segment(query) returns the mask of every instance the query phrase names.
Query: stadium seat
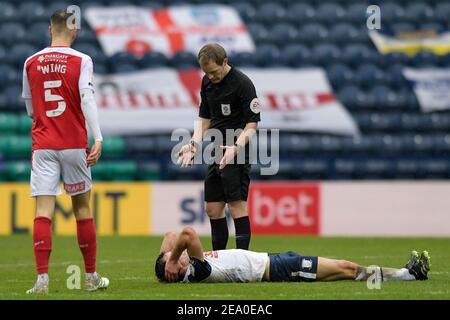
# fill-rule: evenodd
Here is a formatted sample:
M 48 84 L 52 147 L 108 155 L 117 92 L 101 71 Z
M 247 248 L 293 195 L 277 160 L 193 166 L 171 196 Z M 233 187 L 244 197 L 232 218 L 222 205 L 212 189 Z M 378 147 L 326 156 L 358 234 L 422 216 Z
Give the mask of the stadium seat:
M 379 159 L 371 159 L 363 162 L 362 165 L 363 179 L 386 179 L 394 177 L 394 164 L 387 160 Z
M 442 24 L 438 22 L 425 22 L 420 24 L 419 29 L 422 31 L 427 31 L 439 33 L 445 31 L 446 31 L 447 27 Z
M 205 176 L 207 165 L 194 165 L 187 168 L 181 168 L 180 165 L 176 164 L 170 162 L 166 167 L 167 171 L 166 174 L 168 179 L 171 180 L 185 181 L 186 180 L 199 180 L 204 178 Z
M 433 113 L 426 116 L 429 122 L 428 129 L 436 132 L 443 131 L 443 132 L 448 131 L 448 128 L 450 128 L 450 114 L 437 113 Z
M 338 137 L 323 135 L 317 140 L 316 141 L 318 142 L 313 142 L 313 144 L 318 145 L 320 153 L 327 154 L 335 155 L 341 152 L 342 150 L 341 143 L 341 139 Z
M 257 23 L 250 23 L 248 24 L 247 25 L 247 29 L 253 39 L 257 45 L 261 43 L 265 43 L 269 41 L 268 40 L 269 35 L 267 29 L 264 25 Z
M 35 53 L 42 48 L 38 48 L 28 44 L 16 44 L 18 45 L 13 45 L 10 50 L 9 53 L 7 60 L 11 65 L 15 65 L 15 67 L 20 68 L 22 68 L 26 59 Z
M 128 52 L 120 52 L 116 53 L 109 58 L 110 65 L 123 64 L 137 65 L 138 61 L 138 58 L 134 55 Z
M 0 64 L 0 91 L 4 86 L 11 85 L 22 85 L 22 72 L 18 72 L 18 69 L 17 69 L 12 66 L 8 64 Z M 23 65 L 20 69 L 21 71 L 22 69 Z
M 339 23 L 330 28 L 329 35 L 329 39 L 335 43 L 338 44 L 356 42 L 360 41 L 362 37 L 361 36 L 359 31 L 356 27 L 351 24 L 347 23 Z
M 279 22 L 283 22 L 286 21 L 286 12 L 285 7 L 275 2 L 268 2 L 259 6 L 257 10 L 256 9 L 256 14 L 255 19 L 259 22 L 266 24 L 271 24 Z
M 51 44 L 51 40 L 48 32 L 49 24 L 48 22 L 36 22 L 31 24 L 28 28 L 28 30 L 26 38 L 27 42 L 32 44 L 38 48 L 39 50 Z
M 295 68 L 302 66 L 306 66 L 315 65 L 316 60 L 311 51 L 308 47 L 300 44 L 289 44 L 282 49 L 282 54 L 288 66 Z
M 0 90 L 0 112 L 6 111 L 9 110 L 8 106 L 6 102 L 6 98 L 4 94 Z
M 0 22 L 13 22 L 19 20 L 20 20 L 16 10 L 14 6 L 10 3 L 4 2 L 0 2 Z
M 313 180 L 324 179 L 328 174 L 329 169 L 327 161 L 322 159 L 313 159 L 309 160 L 300 160 L 295 168 L 298 172 L 299 178 L 303 180 Z
M 33 120 L 25 113 L 24 114 L 20 114 L 18 117 L 18 122 L 17 133 L 21 134 L 25 134 L 29 135 L 31 132 L 32 124 Z
M 392 23 L 390 28 L 394 34 L 397 34 L 407 32 L 412 32 L 417 30 L 417 26 L 413 23 L 409 22 L 399 22 L 397 23 Z
M 256 165 L 252 165 L 252 178 L 263 180 L 285 180 L 300 179 L 300 172 L 299 172 L 296 159 L 281 159 L 278 165 L 278 172 L 274 175 L 261 175 L 261 166 Z
M 6 166 L 7 175 L 7 179 L 10 181 L 25 182 L 29 181 L 30 177 L 31 168 L 31 164 L 29 160 L 27 161 L 22 161 L 8 162 Z
M 141 157 L 155 157 L 159 150 L 157 143 L 157 137 L 153 136 L 133 136 L 124 138 L 125 146 L 126 153 L 132 155 L 135 157 L 143 156 Z
M 367 95 L 359 87 L 352 84 L 353 85 L 346 85 L 341 88 L 338 92 L 338 98 L 341 103 L 346 107 L 350 109 L 355 109 L 361 106 L 369 106 L 367 98 L 366 100 Z
M 330 64 L 340 62 L 342 59 L 342 54 L 340 49 L 335 45 L 327 43 L 322 43 L 324 44 L 319 44 L 314 47 L 312 52 L 313 56 L 317 59 L 317 61 L 320 65 L 325 67 Z
M 0 44 L 2 44 L 9 47 L 15 44 L 25 42 L 27 38 L 27 33 L 25 28 L 22 23 L 14 22 L 9 22 L 7 23 L 2 23 L 0 26 Z
M 431 52 L 425 51 L 421 51 L 416 54 L 412 59 L 412 63 L 415 67 L 422 68 L 437 67 L 439 63 L 439 57 L 434 54 Z
M 404 21 L 405 19 L 405 10 L 398 4 L 394 2 L 384 2 L 384 3 L 379 4 L 382 17 L 382 20 L 388 23 L 390 23 L 400 21 Z
M 312 153 L 316 151 L 318 147 L 317 145 L 313 145 L 311 137 L 297 134 L 284 134 L 280 136 L 280 144 L 284 147 L 279 149 L 283 153 L 295 155 L 302 154 L 308 154 Z
M 143 57 L 139 59 L 139 65 L 144 68 L 152 68 L 167 67 L 168 65 L 168 60 L 165 54 L 155 51 L 151 51 L 146 53 Z
M 412 159 L 398 159 L 394 165 L 395 167 L 395 178 L 400 179 L 417 179 L 423 176 L 419 170 L 419 163 L 420 161 Z
M 406 100 L 406 96 L 393 90 L 388 87 L 384 85 L 377 85 L 371 88 L 371 93 L 373 94 L 377 107 L 381 109 L 386 108 L 396 109 L 400 109 L 404 107 L 407 102 Z
M 364 89 L 368 89 L 372 87 L 377 84 L 389 85 L 389 83 L 386 83 L 386 77 L 384 72 L 375 65 L 367 63 L 362 65 L 356 70 L 355 75 L 355 81 L 360 87 Z
M 139 162 L 138 165 L 138 169 L 137 178 L 140 180 L 149 181 L 153 181 L 161 179 L 161 170 L 160 165 L 158 162 L 150 161 L 146 161 L 144 162 Z
M 341 87 L 354 81 L 354 75 L 352 71 L 347 65 L 343 64 L 332 64 L 327 67 L 327 75 L 328 79 L 335 90 L 339 90 Z
M 19 5 L 18 8 L 17 12 L 20 16 L 22 21 L 28 24 L 35 23 L 33 22 L 48 21 L 49 19 L 49 13 L 46 11 L 44 6 L 38 2 L 33 2 L 29 1 L 31 2 L 24 2 Z
M 129 63 L 119 63 L 112 65 L 112 71 L 116 73 L 123 73 L 134 72 L 139 70 L 139 68 L 137 65 Z
M 316 12 L 313 6 L 309 4 L 305 3 L 297 2 L 293 2 L 295 3 L 289 3 L 291 4 L 287 7 L 286 14 L 286 19 L 291 23 L 301 24 L 315 21 L 316 13 Z
M 445 156 L 450 156 L 450 135 L 446 134 L 437 134 L 430 137 L 433 139 L 434 150 L 433 150 L 436 155 Z
M 107 64 L 101 63 L 94 63 L 94 73 L 102 75 L 107 74 L 109 73 L 109 69 Z
M 94 66 L 94 70 L 97 63 L 104 64 L 108 63 L 110 60 L 113 65 L 115 62 L 111 57 L 108 59 L 101 49 L 95 44 L 91 43 L 85 43 L 87 42 L 78 43 L 76 40 L 75 43 L 73 47 L 74 49 L 79 51 L 88 55 L 92 58 Z
M 387 67 L 391 67 L 394 65 L 398 64 L 402 65 L 402 69 L 410 60 L 409 56 L 404 53 L 400 52 L 391 52 L 393 53 L 388 53 L 384 55 L 382 55 L 382 59 L 381 60 L 383 64 L 383 66 Z
M 329 2 L 327 3 L 323 3 L 318 6 L 316 10 L 316 20 L 320 22 L 330 24 L 338 22 L 343 20 L 346 16 L 346 12 L 342 6 L 334 2 Z
M 16 132 L 19 125 L 19 122 L 17 116 L 13 113 L 0 113 L 0 134 L 9 133 L 14 133 Z
M 285 23 L 280 23 L 272 25 L 274 26 L 268 30 L 268 36 L 267 41 L 278 46 L 282 46 L 286 44 L 292 43 L 296 43 L 298 39 L 298 33 L 297 29 L 293 26 L 289 24 Z
M 256 59 L 254 54 L 253 53 L 245 52 L 238 52 L 233 54 L 229 57 L 229 59 L 230 63 L 238 67 L 252 67 L 256 66 Z
M 445 23 L 449 22 L 450 12 L 450 3 L 446 2 L 440 2 L 436 4 L 435 11 L 436 18 L 440 21 L 444 23 Z
M 360 174 L 358 166 L 357 161 L 349 159 L 336 159 L 334 162 L 334 167 L 335 177 L 338 179 L 354 179 L 358 178 L 359 174 Z
M 52 1 L 48 3 L 46 10 L 47 19 L 51 18 L 49 16 L 55 12 L 57 10 L 63 10 L 72 4 L 71 2 L 65 1 L 60 1 L 56 0 L 58 1 Z M 84 10 L 86 8 L 86 4 L 83 4 L 82 10 Z
M 90 28 L 81 26 L 81 28 L 77 33 L 77 38 L 76 40 L 78 44 L 78 42 L 91 44 L 96 45 L 97 39 L 97 37 L 94 31 L 93 32 Z
M 429 5 L 422 1 L 418 2 L 413 2 L 408 4 L 405 10 L 405 19 L 407 19 L 416 22 L 433 21 L 435 18 L 435 14 L 432 7 L 429 6 Z
M 192 53 L 190 52 L 178 52 L 171 58 L 170 63 L 172 67 L 180 70 L 184 70 L 198 67 L 197 57 Z
M 27 109 L 25 109 L 25 105 L 23 99 L 21 98 L 22 86 L 18 85 L 9 85 L 11 86 L 7 86 L 4 90 L 5 100 L 9 110 L 14 111 L 20 111 L 22 112 Z
M 299 43 L 317 44 L 318 43 L 327 42 L 329 39 L 329 34 L 328 30 L 323 24 L 317 23 L 309 23 L 311 24 L 306 24 L 301 27 L 300 28 L 298 37 L 299 41 Z
M 102 149 L 104 157 L 120 157 L 125 155 L 125 143 L 123 138 L 119 136 L 107 136 L 104 138 L 103 145 L 103 149 Z
M 284 66 L 285 64 L 284 58 L 281 54 L 277 46 L 266 44 L 267 45 L 262 45 L 258 47 L 258 49 L 253 56 L 256 61 L 257 65 L 261 67 L 269 67 Z
M 341 143 L 343 152 L 353 155 L 357 156 L 366 155 L 374 152 L 375 145 L 374 141 L 370 136 L 364 136 L 357 137 L 351 137 L 342 139 Z
M 92 167 L 92 174 L 94 179 L 110 181 L 132 181 L 136 179 L 137 169 L 137 164 L 133 161 L 125 160 L 120 161 L 108 161 L 100 162 L 96 165 Z
M 247 23 L 251 22 L 255 22 L 256 11 L 253 5 L 248 2 L 241 2 L 233 3 L 233 6 L 238 12 L 243 21 Z
M 450 176 L 450 164 L 448 160 L 440 159 L 433 159 L 431 160 L 425 160 L 420 162 L 419 165 L 419 171 L 423 171 L 424 178 L 429 179 L 448 179 Z
M 378 59 L 378 53 L 373 50 L 369 49 L 369 47 L 363 44 L 350 44 L 345 46 L 342 50 L 342 58 L 345 63 L 354 67 L 359 67 L 360 64 L 376 62 Z
M 347 6 L 346 14 L 347 20 L 357 25 L 365 24 L 365 23 L 367 19 L 367 4 L 361 3 L 354 3 L 350 4 L 350 2 L 348 8 Z

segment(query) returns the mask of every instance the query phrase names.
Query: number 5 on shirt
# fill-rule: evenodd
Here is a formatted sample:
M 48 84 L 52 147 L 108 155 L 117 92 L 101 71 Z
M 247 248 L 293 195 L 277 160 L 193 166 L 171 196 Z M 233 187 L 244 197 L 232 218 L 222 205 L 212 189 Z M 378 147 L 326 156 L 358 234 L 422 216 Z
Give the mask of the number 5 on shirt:
M 59 95 L 53 94 L 51 92 L 51 88 L 57 88 L 61 87 L 63 81 L 59 80 L 54 80 L 56 81 L 44 81 L 45 97 L 45 102 L 49 102 L 58 101 L 58 105 L 57 109 L 51 110 L 46 111 L 47 118 L 48 117 L 57 117 L 59 116 L 65 111 L 66 107 L 66 103 L 65 103 L 63 98 Z

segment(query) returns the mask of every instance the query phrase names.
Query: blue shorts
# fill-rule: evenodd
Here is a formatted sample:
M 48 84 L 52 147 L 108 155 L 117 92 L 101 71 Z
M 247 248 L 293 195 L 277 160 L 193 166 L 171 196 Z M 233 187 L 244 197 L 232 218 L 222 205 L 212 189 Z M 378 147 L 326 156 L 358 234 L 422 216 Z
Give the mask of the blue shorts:
M 290 251 L 282 254 L 269 254 L 270 262 L 270 282 L 298 282 L 303 281 L 308 282 L 315 281 L 317 272 L 318 260 L 318 256 L 302 256 L 294 252 Z

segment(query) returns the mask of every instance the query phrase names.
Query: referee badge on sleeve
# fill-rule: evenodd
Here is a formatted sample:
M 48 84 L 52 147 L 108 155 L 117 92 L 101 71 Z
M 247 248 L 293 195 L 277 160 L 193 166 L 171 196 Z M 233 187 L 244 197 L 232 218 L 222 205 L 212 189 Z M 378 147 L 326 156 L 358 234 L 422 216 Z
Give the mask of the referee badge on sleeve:
M 260 107 L 259 100 L 256 98 L 254 98 L 250 103 L 250 108 L 252 112 L 256 114 L 260 113 L 261 109 L 260 111 Z
M 221 104 L 222 115 L 223 114 L 225 116 L 229 116 L 231 113 L 231 109 L 230 104 Z

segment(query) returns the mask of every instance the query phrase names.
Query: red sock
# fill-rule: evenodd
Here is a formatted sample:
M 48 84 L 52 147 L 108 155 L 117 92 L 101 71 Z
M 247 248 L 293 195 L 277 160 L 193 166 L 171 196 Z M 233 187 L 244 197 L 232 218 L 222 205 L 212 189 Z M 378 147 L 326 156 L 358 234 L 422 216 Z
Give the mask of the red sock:
M 96 271 L 96 230 L 93 218 L 87 218 L 89 219 L 77 220 L 77 231 L 78 243 L 84 259 L 85 265 L 85 269 L 86 273 L 92 273 Z
M 48 273 L 48 267 L 52 244 L 51 241 L 51 226 L 52 222 L 49 218 L 41 216 L 42 217 L 36 217 L 34 221 L 33 238 L 34 246 L 34 250 L 36 265 L 38 274 Z

